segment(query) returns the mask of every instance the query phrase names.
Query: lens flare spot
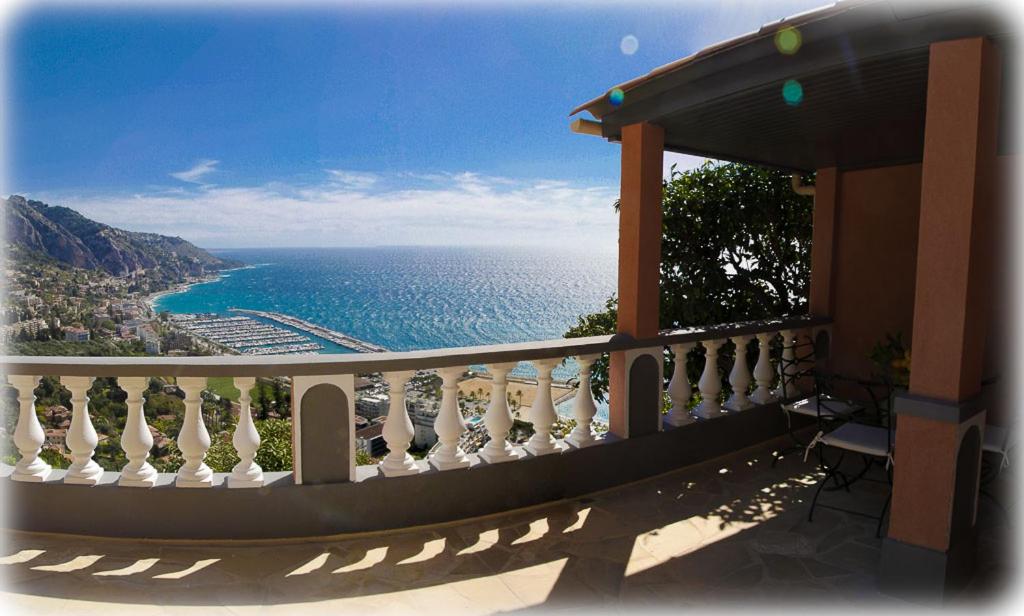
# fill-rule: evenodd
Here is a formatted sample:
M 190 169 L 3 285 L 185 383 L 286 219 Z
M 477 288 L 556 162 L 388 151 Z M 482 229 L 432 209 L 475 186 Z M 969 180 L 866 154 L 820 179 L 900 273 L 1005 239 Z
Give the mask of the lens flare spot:
M 790 26 L 779 29 L 776 33 L 774 38 L 775 46 L 780 53 L 787 55 L 793 55 L 798 51 L 802 43 L 802 36 L 799 31 L 794 27 Z
M 618 88 L 614 88 L 608 95 L 609 101 L 613 106 L 617 106 L 621 105 L 624 101 L 625 95 L 622 89 Z
M 620 43 L 620 49 L 623 54 L 628 55 L 632 55 L 636 53 L 639 47 L 639 42 L 636 36 L 631 34 L 623 37 Z
M 793 106 L 801 105 L 804 95 L 802 85 L 796 79 L 790 79 L 783 84 L 782 91 L 783 98 L 788 105 Z

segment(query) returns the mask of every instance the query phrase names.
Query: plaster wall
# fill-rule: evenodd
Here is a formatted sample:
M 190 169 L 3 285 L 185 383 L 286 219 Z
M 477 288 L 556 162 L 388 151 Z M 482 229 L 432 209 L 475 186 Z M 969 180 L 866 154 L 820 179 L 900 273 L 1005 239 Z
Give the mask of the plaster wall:
M 883 339 L 886 333 L 902 332 L 905 341 L 910 341 L 913 323 L 921 176 L 920 163 L 843 172 L 839 174 L 834 216 L 831 313 L 834 319 L 830 364 L 832 370 L 842 374 L 866 378 L 871 375 L 872 365 L 868 356 L 874 344 Z

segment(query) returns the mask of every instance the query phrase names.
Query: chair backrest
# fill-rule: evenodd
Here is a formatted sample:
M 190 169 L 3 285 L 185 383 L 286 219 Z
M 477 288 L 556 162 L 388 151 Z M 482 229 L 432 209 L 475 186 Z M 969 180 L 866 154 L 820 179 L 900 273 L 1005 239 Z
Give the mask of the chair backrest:
M 804 380 L 814 378 L 817 355 L 817 350 L 815 342 L 810 336 L 799 336 L 792 342 L 783 341 L 782 352 L 779 359 L 780 375 L 780 387 L 784 401 L 792 399 L 799 391 L 795 385 Z M 787 357 L 786 349 L 792 349 L 792 358 Z

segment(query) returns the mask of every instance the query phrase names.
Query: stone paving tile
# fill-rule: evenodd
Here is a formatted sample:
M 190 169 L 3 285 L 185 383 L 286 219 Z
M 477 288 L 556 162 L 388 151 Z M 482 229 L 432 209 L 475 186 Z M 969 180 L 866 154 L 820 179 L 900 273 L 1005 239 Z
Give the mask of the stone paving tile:
M 872 521 L 821 507 L 808 522 L 808 507 L 820 475 L 813 464 L 791 455 L 772 468 L 769 445 L 761 445 L 714 461 L 568 502 L 436 527 L 323 541 L 217 546 L 102 540 L 16 534 L 4 535 L 0 563 L 23 550 L 43 550 L 29 560 L 0 565 L 3 607 L 24 613 L 161 615 L 204 614 L 240 615 L 346 613 L 400 614 L 444 609 L 445 614 L 486 614 L 517 611 L 570 613 L 621 612 L 708 607 L 813 606 L 838 600 L 903 606 L 878 592 L 877 572 L 881 546 Z M 979 538 L 981 564 L 993 580 L 1006 579 L 1016 561 L 999 550 L 1006 540 L 992 532 Z M 865 483 L 862 490 L 824 492 L 821 502 L 869 510 L 884 501 L 885 487 Z M 997 531 L 1006 531 L 1006 520 L 983 506 L 982 512 Z M 999 588 L 994 581 L 974 585 L 978 597 Z M 90 563 L 66 572 L 34 569 L 57 565 L 70 570 L 83 561 Z M 103 576 L 93 574 L 123 569 L 130 574 Z

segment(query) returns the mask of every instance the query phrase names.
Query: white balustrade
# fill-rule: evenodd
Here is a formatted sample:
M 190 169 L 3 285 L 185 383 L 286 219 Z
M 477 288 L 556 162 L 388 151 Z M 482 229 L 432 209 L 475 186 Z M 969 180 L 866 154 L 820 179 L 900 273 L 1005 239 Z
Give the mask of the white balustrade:
M 724 343 L 724 339 L 714 340 L 700 342 L 706 349 L 704 368 L 698 386 L 701 396 L 701 402 L 692 410 L 695 416 L 702 419 L 709 419 L 721 415 L 722 409 L 718 397 L 721 391 L 721 383 L 717 361 L 719 348 Z
M 257 488 L 264 486 L 264 477 L 262 468 L 255 462 L 255 457 L 258 451 L 261 441 L 252 418 L 251 409 L 251 391 L 255 384 L 255 378 L 251 377 L 234 378 L 234 384 L 240 393 L 239 402 L 240 408 L 238 421 L 232 439 L 232 443 L 240 459 L 239 463 L 234 466 L 227 480 L 228 488 Z
M 770 356 L 770 341 L 776 334 L 767 332 L 757 334 L 759 353 L 753 374 L 757 388 L 749 398 L 755 403 L 761 405 L 767 404 L 776 401 L 770 390 L 773 374 Z
M 466 430 L 465 421 L 459 406 L 458 395 L 458 380 L 464 371 L 461 367 L 440 368 L 438 372 L 442 379 L 442 397 L 439 411 L 434 426 L 439 445 L 430 456 L 429 463 L 435 468 L 440 471 L 469 467 L 470 460 L 459 444 L 461 436 Z
M 490 439 L 484 447 L 479 452 L 480 457 L 485 461 L 493 464 L 517 460 L 522 457 L 522 453 L 510 444 L 507 437 L 514 423 L 514 419 L 507 400 L 507 374 L 517 366 L 515 362 L 506 363 L 490 364 L 485 367 L 492 376 L 490 400 L 484 419 L 485 426 Z
M 729 411 L 741 411 L 751 408 L 753 404 L 747 394 L 751 381 L 751 376 L 747 361 L 747 347 L 752 336 L 736 336 L 731 338 L 735 346 L 735 354 L 733 366 L 729 377 L 732 393 L 724 405 L 725 409 Z
M 600 358 L 600 354 L 577 356 L 576 361 L 579 367 L 579 379 L 576 393 L 573 404 L 573 413 L 576 425 L 565 439 L 566 443 L 577 448 L 583 448 L 599 443 L 600 439 L 594 431 L 592 423 L 597 410 L 591 389 L 591 374 L 593 362 Z
M 153 487 L 156 483 L 157 471 L 147 460 L 154 441 L 144 415 L 143 393 L 148 385 L 149 379 L 145 377 L 122 377 L 117 380 L 119 385 L 126 393 L 127 416 L 125 427 L 121 437 L 121 445 L 129 462 L 122 468 L 118 485 L 129 487 Z
M 758 335 L 758 361 L 754 366 L 754 378 L 757 388 L 751 396 L 751 400 L 758 404 L 768 404 L 775 401 L 775 397 L 771 392 L 771 380 L 774 373 L 771 366 L 771 339 L 775 337 L 774 333 L 767 332 Z
M 11 475 L 12 480 L 28 482 L 43 482 L 51 473 L 51 466 L 38 456 L 45 439 L 45 433 L 36 415 L 34 391 L 41 378 L 37 376 L 10 375 L 7 379 L 10 385 L 18 392 L 19 416 L 13 439 L 15 445 L 21 457 L 18 461 Z
M 693 395 L 693 391 L 687 373 L 687 358 L 689 351 L 697 344 L 692 342 L 671 345 L 674 361 L 673 373 L 668 388 L 668 392 L 672 405 L 665 422 L 673 426 L 680 426 L 695 422 L 687 407 Z
M 177 443 L 184 459 L 184 464 L 179 468 L 175 483 L 177 487 L 212 487 L 213 472 L 203 461 L 211 443 L 211 440 L 204 423 L 201 411 L 201 393 L 206 386 L 208 380 L 204 377 L 178 377 L 178 386 L 185 392 L 185 415 L 182 427 L 177 439 Z
M 782 351 L 781 360 L 778 365 L 779 383 L 773 394 L 776 398 L 784 400 L 788 398 L 793 398 L 797 393 L 794 389 L 792 381 L 792 375 L 796 372 L 795 342 L 794 335 L 791 330 L 784 330 L 781 332 L 782 342 Z
M 88 400 L 87 393 L 93 383 L 93 377 L 61 377 L 60 381 L 71 391 L 71 402 L 73 409 L 72 420 L 66 438 L 66 443 L 72 454 L 72 462 L 65 475 L 64 482 L 70 484 L 97 485 L 104 471 L 92 458 L 99 440 L 88 413 Z
M 388 447 L 389 452 L 379 465 L 381 472 L 387 477 L 407 475 L 419 473 L 421 469 L 417 465 L 415 459 L 407 452 L 414 435 L 414 429 L 406 407 L 406 385 L 415 372 L 411 371 L 382 373 L 389 386 L 389 409 L 382 433 Z
M 527 442 L 526 450 L 536 456 L 558 453 L 561 449 L 551 433 L 555 423 L 558 419 L 552 398 L 552 370 L 562 361 L 558 359 L 546 359 L 531 361 L 537 372 L 537 387 L 535 397 L 530 408 L 528 420 L 533 424 L 534 433 Z

